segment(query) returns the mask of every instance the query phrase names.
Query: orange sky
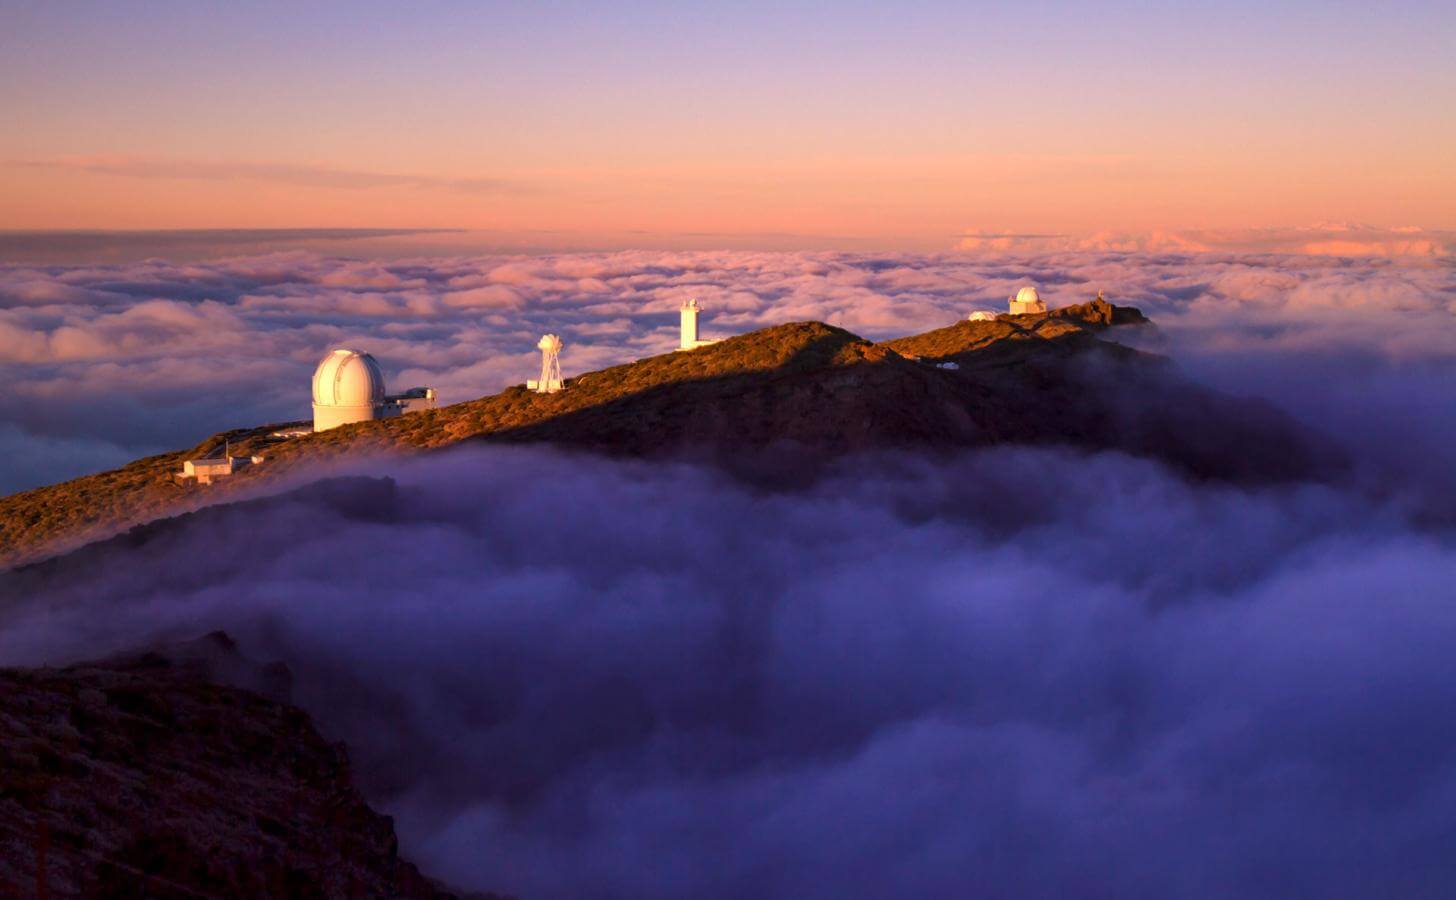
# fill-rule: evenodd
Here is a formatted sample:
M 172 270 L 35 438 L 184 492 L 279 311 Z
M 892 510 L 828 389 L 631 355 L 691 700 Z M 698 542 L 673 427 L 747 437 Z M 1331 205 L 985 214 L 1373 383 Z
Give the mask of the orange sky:
M 1057 4 L 991 12 L 932 2 L 894 16 L 852 3 L 827 23 L 810 8 L 746 8 L 699 17 L 648 4 L 612 15 L 585 7 L 530 13 L 447 3 L 414 11 L 366 5 L 292 15 L 263 3 L 242 12 L 211 4 L 159 4 L 142 24 L 107 3 L 23 8 L 0 51 L 0 115 L 0 228 L 453 227 L 510 231 L 631 232 L 819 235 L 915 246 L 952 246 L 963 231 L 1067 232 L 1298 225 L 1334 220 L 1449 229 L 1456 221 L 1456 136 L 1452 14 L 1419 4 L 1380 11 L 1326 4 L 1317 18 L 1238 4 L 1200 13 Z

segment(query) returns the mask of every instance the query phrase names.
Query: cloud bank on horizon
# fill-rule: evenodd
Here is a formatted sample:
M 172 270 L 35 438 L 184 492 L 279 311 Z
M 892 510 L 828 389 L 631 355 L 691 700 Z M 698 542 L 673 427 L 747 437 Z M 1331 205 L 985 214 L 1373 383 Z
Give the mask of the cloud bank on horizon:
M 1145 232 L 1100 231 L 1089 234 L 1024 234 L 974 230 L 962 234 L 956 245 L 960 250 L 1029 253 L 1084 251 L 1172 253 L 1275 253 L 1317 256 L 1352 257 L 1409 257 L 1442 258 L 1456 255 L 1456 232 L 1409 226 L 1385 228 L 1358 224 L 1336 223 L 1296 228 L 1192 229 L 1164 229 Z
M 1220 385 L 1279 398 L 1291 382 L 1309 383 L 1299 371 L 1261 382 L 1246 376 L 1284 352 L 1304 352 L 1312 370 L 1345 370 L 1348 359 L 1358 360 L 1370 383 L 1410 376 L 1435 377 L 1449 370 L 1455 347 L 1456 272 L 1445 259 L 1424 253 L 1399 257 L 1271 254 L 1247 237 L 1237 253 L 1040 246 L 1051 238 L 1033 235 L 1007 250 L 954 254 L 728 251 L 635 251 L 534 256 L 352 258 L 288 252 L 177 263 L 158 259 L 106 265 L 7 265 L 0 268 L 0 357 L 8 387 L 0 397 L 0 447 L 8 461 L 0 476 L 0 491 L 14 491 L 126 462 L 139 455 L 191 445 L 220 429 L 308 418 L 308 379 L 317 360 L 331 347 L 352 345 L 376 354 L 395 388 L 429 383 L 450 403 L 492 393 L 532 374 L 538 336 L 550 330 L 564 336 L 567 375 L 672 349 L 678 303 L 693 295 L 705 306 L 704 333 L 719 337 L 790 320 L 820 319 L 875 339 L 940 327 L 976 309 L 1000 309 L 1019 285 L 1036 283 L 1053 306 L 1085 301 L 1102 289 L 1115 302 L 1140 305 L 1160 323 L 1181 362 Z M 1323 231 L 1297 239 L 1326 244 L 1339 232 L 1378 250 L 1392 240 L 1388 233 Z M 1274 246 L 1288 249 L 1296 239 L 1285 235 Z

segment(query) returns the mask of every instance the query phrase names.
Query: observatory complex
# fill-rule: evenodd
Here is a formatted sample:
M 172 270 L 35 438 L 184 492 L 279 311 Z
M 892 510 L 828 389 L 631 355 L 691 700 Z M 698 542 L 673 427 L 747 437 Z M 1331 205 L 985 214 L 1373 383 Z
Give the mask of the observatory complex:
M 715 340 L 704 340 L 699 338 L 698 319 L 700 309 L 695 298 L 683 303 L 680 309 L 681 327 L 680 345 L 679 350 L 690 350 L 715 343 Z
M 1032 313 L 1045 313 L 1047 309 L 1046 304 L 1040 299 L 1037 289 L 1033 286 L 1027 286 L 1020 289 L 1014 298 L 1009 298 L 1009 313 L 1014 315 Z
M 391 417 L 417 411 L 437 408 L 436 392 L 432 388 L 418 387 L 394 396 L 387 396 L 383 374 L 378 363 L 370 354 L 350 349 L 335 349 L 321 360 L 313 376 L 312 388 L 315 432 L 325 431 L 345 424 Z

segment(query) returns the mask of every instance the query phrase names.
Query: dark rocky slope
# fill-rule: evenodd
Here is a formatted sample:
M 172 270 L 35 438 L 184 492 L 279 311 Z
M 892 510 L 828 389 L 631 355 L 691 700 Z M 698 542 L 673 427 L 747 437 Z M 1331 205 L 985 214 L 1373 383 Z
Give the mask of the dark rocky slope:
M 0 895 L 74 897 L 449 897 L 398 855 L 392 820 L 369 809 L 353 786 L 344 749 L 321 738 L 304 712 L 249 687 L 276 694 L 287 687 L 287 670 L 249 665 L 225 635 L 215 634 L 191 644 L 108 661 L 52 669 L 0 670 Z
M 1161 461 L 1194 478 L 1253 483 L 1327 478 L 1343 470 L 1345 461 L 1322 436 L 1310 433 L 1273 406 L 1259 399 L 1223 395 L 1189 381 L 1169 359 L 1102 339 L 1107 329 L 1120 326 L 1152 327 L 1139 310 L 1098 301 L 1035 315 L 1002 316 L 993 321 L 963 322 L 928 333 L 887 342 L 886 347 L 935 365 L 952 364 L 951 380 L 989 443 L 1059 444 L 1086 449 L 1116 450 Z

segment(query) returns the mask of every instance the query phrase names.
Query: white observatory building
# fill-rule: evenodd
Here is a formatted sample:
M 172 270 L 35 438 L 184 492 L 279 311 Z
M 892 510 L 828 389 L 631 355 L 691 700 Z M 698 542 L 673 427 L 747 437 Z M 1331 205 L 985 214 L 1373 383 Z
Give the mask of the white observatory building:
M 680 345 L 679 350 L 689 350 L 715 343 L 715 340 L 703 340 L 699 338 L 698 320 L 700 309 L 695 298 L 683 303 L 680 308 L 681 330 Z
M 313 376 L 312 387 L 315 432 L 325 431 L 341 425 L 384 418 L 437 407 L 436 392 L 431 388 L 414 388 L 399 395 L 387 396 L 382 370 L 376 360 L 368 353 L 343 348 L 333 350 L 320 361 Z
M 1027 286 L 1020 289 L 1014 298 L 1009 298 L 1009 314 L 1043 313 L 1047 311 L 1045 303 L 1040 299 L 1037 289 L 1032 286 Z

